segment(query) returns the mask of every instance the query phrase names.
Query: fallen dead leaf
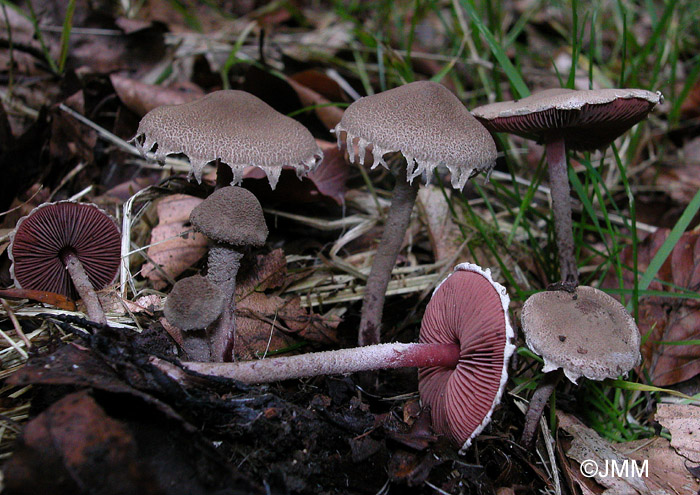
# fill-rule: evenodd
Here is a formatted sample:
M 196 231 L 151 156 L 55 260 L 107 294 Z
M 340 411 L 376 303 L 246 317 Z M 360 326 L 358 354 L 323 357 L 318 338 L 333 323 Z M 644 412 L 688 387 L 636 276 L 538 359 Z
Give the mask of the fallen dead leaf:
M 241 359 L 256 359 L 268 353 L 286 348 L 298 342 L 294 335 L 310 340 L 325 343 L 336 342 L 335 329 L 340 322 L 339 318 L 328 318 L 311 313 L 300 306 L 299 297 L 283 298 L 275 294 L 267 294 L 263 291 L 280 287 L 287 282 L 286 259 L 282 250 L 278 249 L 269 254 L 257 256 L 253 263 L 249 263 L 239 274 L 236 290 L 236 336 L 234 352 L 235 356 Z
M 202 199 L 187 195 L 175 194 L 162 199 L 157 206 L 157 212 L 159 219 L 158 225 L 152 229 L 150 243 L 147 253 L 151 260 L 159 265 L 168 276 L 175 278 L 199 260 L 206 253 L 207 238 L 201 234 L 192 232 L 183 237 L 179 235 L 189 229 L 189 215 L 193 208 L 203 201 Z M 167 285 L 166 278 L 149 262 L 143 266 L 142 274 L 150 280 L 154 288 L 161 289 Z
M 183 84 L 172 88 L 168 88 L 161 86 L 148 84 L 116 74 L 109 77 L 117 95 L 124 105 L 139 116 L 142 116 L 151 110 L 159 106 L 166 105 L 175 105 L 189 102 L 204 95 L 204 90 L 193 84 Z
M 74 301 L 61 294 L 44 291 L 12 288 L 14 289 L 0 289 L 0 297 L 11 299 L 27 299 L 38 302 L 51 305 L 63 310 L 74 311 L 76 307 Z
M 700 407 L 689 404 L 669 404 L 661 403 L 657 405 L 656 420 L 670 431 L 671 435 L 671 445 L 678 453 L 694 463 L 700 463 Z
M 643 366 L 647 368 L 652 384 L 663 387 L 691 379 L 700 372 L 700 345 L 672 345 L 664 343 L 700 339 L 700 300 L 650 296 L 640 298 L 638 327 L 642 335 L 650 335 L 642 347 Z M 657 274 L 658 279 L 695 292 L 700 288 L 700 233 L 685 232 L 670 255 Z M 651 260 L 668 236 L 669 229 L 660 229 L 648 236 L 638 246 L 638 264 L 640 274 L 646 270 Z M 629 245 L 619 254 L 623 265 L 633 266 L 632 249 Z M 633 288 L 633 273 L 628 270 L 623 272 L 624 288 Z M 649 285 L 649 290 L 679 292 L 655 281 Z M 616 279 L 608 277 L 605 287 L 618 287 Z
M 685 459 L 677 454 L 665 438 L 656 437 L 652 439 L 645 439 L 616 444 L 616 446 L 621 452 L 642 465 L 647 460 L 648 475 L 645 479 L 647 485 L 654 494 L 663 493 L 685 495 L 697 495 L 700 485 L 688 470 Z

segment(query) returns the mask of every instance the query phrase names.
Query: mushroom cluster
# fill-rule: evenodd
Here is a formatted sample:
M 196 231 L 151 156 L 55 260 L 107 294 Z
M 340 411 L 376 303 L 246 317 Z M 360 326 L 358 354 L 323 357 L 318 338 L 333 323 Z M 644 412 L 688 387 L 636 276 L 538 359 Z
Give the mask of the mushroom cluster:
M 412 344 L 392 343 L 292 356 L 231 363 L 183 362 L 186 371 L 233 379 L 245 383 L 260 383 L 330 374 L 343 374 L 361 371 L 407 367 L 419 367 L 419 389 L 422 402 L 430 407 L 434 431 L 447 436 L 465 449 L 489 422 L 493 410 L 500 401 L 507 379 L 507 365 L 514 350 L 513 333 L 508 314 L 509 297 L 504 287 L 493 280 L 489 271 L 469 263 L 462 263 L 436 288 L 425 312 L 420 331 L 420 342 Z M 153 358 L 153 362 L 172 376 L 180 376 L 180 370 L 167 363 Z

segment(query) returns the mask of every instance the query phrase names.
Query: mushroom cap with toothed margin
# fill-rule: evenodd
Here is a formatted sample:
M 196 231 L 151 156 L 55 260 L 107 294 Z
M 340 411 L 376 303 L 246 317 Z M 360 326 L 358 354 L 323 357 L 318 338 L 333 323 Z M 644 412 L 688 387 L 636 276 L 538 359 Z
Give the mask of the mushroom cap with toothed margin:
M 190 222 L 195 230 L 202 233 L 209 238 L 217 242 L 234 246 L 262 246 L 267 239 L 268 231 L 261 206 L 255 195 L 246 189 L 235 186 L 228 186 L 217 190 L 193 209 L 190 215 Z
M 634 320 L 621 303 L 603 291 L 587 286 L 578 286 L 573 293 L 562 291 L 545 291 L 537 293 L 526 300 L 522 309 L 521 323 L 528 347 L 544 359 L 544 373 L 562 368 L 566 376 L 574 383 L 581 375 L 593 380 L 603 380 L 624 374 L 640 363 L 640 334 Z
M 77 297 L 77 292 L 61 258 L 62 254 L 67 250 L 73 251 L 83 266 L 90 282 L 96 290 L 102 289 L 115 279 L 121 260 L 121 239 L 119 230 L 113 218 L 94 204 L 69 201 L 60 201 L 40 205 L 18 221 L 15 231 L 10 237 L 8 256 L 12 262 L 10 273 L 18 288 L 46 291 L 62 294 L 69 297 Z
M 155 108 L 144 116 L 132 141 L 143 155 L 155 148 L 156 158 L 162 162 L 168 154 L 183 154 L 188 157 L 191 167 L 190 173 L 200 182 L 204 165 L 218 159 L 232 168 L 234 184 L 240 184 L 244 169 L 249 166 L 255 166 L 265 171 L 271 186 L 274 190 L 283 166 L 293 167 L 299 177 L 304 176 L 319 164 L 323 154 L 309 131 L 300 123 L 278 112 L 254 95 L 239 90 L 224 90 L 211 93 L 194 101 L 178 105 L 168 105 Z
M 499 102 L 478 107 L 472 110 L 473 115 L 492 132 L 507 132 L 544 143 L 563 138 L 568 148 L 573 150 L 588 151 L 605 148 L 624 132 L 643 119 L 659 103 L 663 101 L 661 93 L 638 89 L 619 89 L 575 90 L 563 88 L 554 88 L 535 93 L 520 100 Z
M 166 300 L 164 308 L 164 315 L 169 322 L 184 331 L 205 329 L 219 317 L 224 308 L 224 294 L 217 286 L 201 275 L 195 275 L 178 280 L 174 285 Z
M 494 408 L 499 403 L 508 378 L 507 371 L 508 362 L 515 348 L 511 342 L 515 335 L 508 316 L 509 297 L 504 287 L 493 280 L 488 269 L 484 270 L 476 264 L 464 263 L 456 266 L 454 272 L 436 288 L 424 314 L 420 335 L 420 343 L 458 343 L 460 347 L 460 357 L 456 368 L 435 367 L 421 368 L 419 372 L 419 390 L 422 402 L 430 406 L 433 428 L 437 433 L 446 435 L 460 445 L 464 451 L 489 422 Z
M 374 159 L 373 168 L 380 164 L 387 166 L 382 156 L 391 152 L 401 152 L 407 160 L 407 177 L 410 182 L 421 174 L 427 182 L 438 165 L 445 165 L 452 175 L 452 187 L 462 189 L 469 178 L 479 172 L 491 170 L 495 164 L 496 148 L 493 139 L 486 129 L 473 117 L 456 96 L 443 86 L 434 82 L 418 81 L 358 100 L 347 108 L 335 131 L 340 146 L 344 132 L 350 157 L 353 161 L 357 145 L 360 162 L 364 161 L 365 151 L 370 148 Z

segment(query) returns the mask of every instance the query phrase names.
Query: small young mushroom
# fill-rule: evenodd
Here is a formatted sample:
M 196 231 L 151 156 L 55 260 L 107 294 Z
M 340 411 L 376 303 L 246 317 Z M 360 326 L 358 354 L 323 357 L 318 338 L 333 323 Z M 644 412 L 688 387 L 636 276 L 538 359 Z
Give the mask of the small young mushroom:
M 11 243 L 7 253 L 13 262 L 10 271 L 17 287 L 59 293 L 72 298 L 77 292 L 85 304 L 89 320 L 99 323 L 108 324 L 94 288 L 101 289 L 113 281 L 119 268 L 121 239 L 117 226 L 112 218 L 94 204 L 61 201 L 42 204 L 18 221 L 15 232 L 11 236 Z
M 240 262 L 246 248 L 263 246 L 267 237 L 268 231 L 260 204 L 254 195 L 247 190 L 236 186 L 228 186 L 217 190 L 191 211 L 190 222 L 195 230 L 202 233 L 215 243 L 209 250 L 207 279 L 220 289 L 223 295 L 224 307 L 210 338 L 212 360 L 218 361 L 232 360 L 233 341 L 235 334 L 235 288 L 236 276 L 240 266 Z
M 224 295 L 218 286 L 199 274 L 178 280 L 174 285 L 165 302 L 164 314 L 168 322 L 184 331 L 183 340 L 183 347 L 191 359 L 198 361 L 210 361 L 211 357 L 210 345 L 206 330 L 221 314 L 224 308 Z
M 144 116 L 132 141 L 144 156 L 155 148 L 156 159 L 162 163 L 167 155 L 182 154 L 187 156 L 191 164 L 190 174 L 200 183 L 204 166 L 211 162 L 217 163 L 217 187 L 241 184 L 244 169 L 249 166 L 260 167 L 266 174 L 273 190 L 284 166 L 293 167 L 301 178 L 318 165 L 323 155 L 310 132 L 300 123 L 278 112 L 254 95 L 239 90 L 223 90 L 211 93 L 194 101 L 182 104 L 157 107 Z
M 640 334 L 634 320 L 621 303 L 601 290 L 586 286 L 578 286 L 573 293 L 562 291 L 546 291 L 537 293 L 527 299 L 523 307 L 521 322 L 528 347 L 544 359 L 543 371 L 545 376 L 530 401 L 522 437 L 522 444 L 528 446 L 533 444 L 538 423 L 548 399 L 563 374 L 574 383 L 582 376 L 592 380 L 603 380 L 625 374 L 641 362 L 640 345 Z
M 553 211 L 561 278 L 565 288 L 572 288 L 578 285 L 578 272 L 574 251 L 570 192 L 567 170 L 566 150 L 590 151 L 605 148 L 628 129 L 643 119 L 663 99 L 661 94 L 639 89 L 574 90 L 562 88 L 556 88 L 543 91 L 519 100 L 494 103 L 475 108 L 472 113 L 490 132 L 507 132 L 544 143 L 549 172 Z
M 435 432 L 448 436 L 464 449 L 489 421 L 491 413 L 500 400 L 507 378 L 507 363 L 514 349 L 511 343 L 513 332 L 508 316 L 509 298 L 504 287 L 493 281 L 489 271 L 465 262 L 457 266 L 454 272 L 437 287 L 426 309 L 421 328 L 420 343 L 409 344 L 393 343 L 235 363 L 207 363 L 185 362 L 185 370 L 237 380 L 244 383 L 259 383 L 329 374 L 340 374 L 403 367 L 419 367 L 419 389 L 423 403 L 430 406 Z M 180 376 L 181 371 L 164 362 L 153 361 L 173 377 Z
M 386 290 L 407 229 L 419 186 L 419 181 L 413 182 L 420 174 L 428 182 L 438 164 L 446 166 L 450 170 L 452 186 L 461 190 L 471 176 L 483 171 L 489 172 L 495 164 L 496 154 L 495 143 L 487 131 L 451 92 L 441 85 L 433 82 L 419 81 L 358 100 L 348 107 L 335 130 L 340 147 L 344 137 L 351 162 L 355 160 L 356 145 L 360 163 L 364 162 L 366 150 L 370 149 L 374 158 L 373 168 L 380 164 L 387 167 L 383 157 L 388 153 L 401 152 L 406 162 L 398 171 L 391 204 L 381 241 L 377 249 L 365 289 L 358 339 L 359 346 L 380 343 L 380 328 Z

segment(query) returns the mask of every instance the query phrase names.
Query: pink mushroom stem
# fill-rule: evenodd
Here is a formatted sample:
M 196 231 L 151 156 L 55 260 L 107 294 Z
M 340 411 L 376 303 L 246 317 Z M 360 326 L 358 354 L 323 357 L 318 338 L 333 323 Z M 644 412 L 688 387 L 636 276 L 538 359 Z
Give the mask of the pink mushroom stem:
M 78 293 L 86 306 L 87 314 L 90 320 L 102 324 L 107 325 L 107 320 L 98 297 L 83 265 L 76 254 L 72 250 L 68 250 L 61 254 L 61 258 L 69 274 Z
M 574 245 L 570 191 L 567 169 L 566 151 L 564 138 L 560 138 L 546 143 L 545 148 L 549 172 L 553 211 L 561 278 L 563 282 L 574 287 L 578 285 L 578 271 L 574 254 Z
M 231 363 L 184 362 L 185 369 L 199 373 L 232 379 L 249 384 L 262 383 L 332 374 L 344 374 L 365 371 L 406 367 L 432 367 L 439 366 L 453 369 L 457 366 L 460 356 L 460 348 L 458 344 L 389 343 L 376 345 L 282 357 Z
M 386 291 L 409 224 L 412 210 L 415 203 L 419 186 L 418 179 L 412 184 L 407 181 L 405 166 L 401 166 L 396 178 L 391 204 L 386 221 L 381 241 L 377 249 L 366 286 L 358 335 L 358 345 L 363 346 L 377 344 L 381 341 L 380 330 Z

